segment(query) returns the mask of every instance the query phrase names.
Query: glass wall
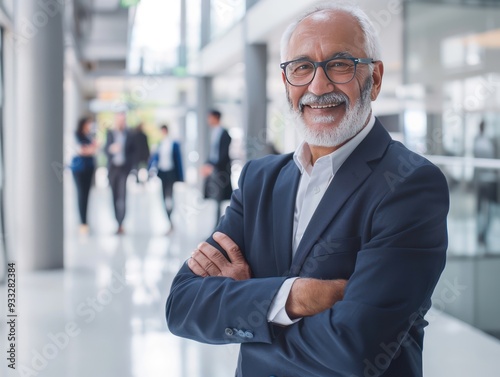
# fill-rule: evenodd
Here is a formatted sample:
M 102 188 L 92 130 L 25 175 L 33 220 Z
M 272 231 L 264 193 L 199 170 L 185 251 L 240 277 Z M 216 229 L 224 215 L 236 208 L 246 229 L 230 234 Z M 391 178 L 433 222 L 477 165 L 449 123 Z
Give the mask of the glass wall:
M 406 7 L 405 84 L 415 89 L 411 98 L 406 98 L 407 104 L 404 119 L 404 132 L 407 145 L 421 153 L 426 154 L 444 169 L 450 185 L 452 202 L 450 217 L 450 253 L 455 255 L 500 254 L 500 214 L 498 206 L 498 180 L 500 169 L 499 151 L 500 141 L 500 67 L 498 63 L 500 56 L 500 6 L 473 6 L 431 3 L 427 2 L 407 2 Z M 484 123 L 484 132 L 480 133 L 480 123 Z
M 500 296 L 495 292 L 500 283 L 500 210 L 499 198 L 500 162 L 500 37 L 500 3 L 475 1 L 475 5 L 457 4 L 450 2 L 406 1 L 405 6 L 404 81 L 406 91 L 403 129 L 406 145 L 423 154 L 443 169 L 449 183 L 451 200 L 449 219 L 449 256 L 447 265 L 440 284 L 455 282 L 463 289 L 456 298 L 442 309 L 494 335 L 500 335 Z
M 176 73 L 175 69 L 179 66 L 180 55 L 181 43 L 181 1 L 166 2 L 150 0 L 144 0 L 139 3 L 135 16 L 133 31 L 132 31 L 127 62 L 129 73 L 140 74 L 138 73 L 151 74 L 165 74 Z

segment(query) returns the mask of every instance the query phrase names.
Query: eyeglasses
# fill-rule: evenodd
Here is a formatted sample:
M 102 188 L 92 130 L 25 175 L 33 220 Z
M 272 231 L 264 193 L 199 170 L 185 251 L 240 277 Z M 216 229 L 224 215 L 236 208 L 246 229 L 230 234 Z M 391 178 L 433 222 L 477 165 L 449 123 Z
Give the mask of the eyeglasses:
M 371 64 L 377 62 L 371 58 L 333 58 L 320 62 L 316 62 L 306 59 L 299 59 L 282 63 L 279 65 L 283 70 L 289 84 L 296 86 L 304 86 L 310 84 L 314 78 L 318 67 L 322 67 L 328 79 L 335 84 L 342 84 L 350 82 L 354 77 L 356 72 L 357 64 Z

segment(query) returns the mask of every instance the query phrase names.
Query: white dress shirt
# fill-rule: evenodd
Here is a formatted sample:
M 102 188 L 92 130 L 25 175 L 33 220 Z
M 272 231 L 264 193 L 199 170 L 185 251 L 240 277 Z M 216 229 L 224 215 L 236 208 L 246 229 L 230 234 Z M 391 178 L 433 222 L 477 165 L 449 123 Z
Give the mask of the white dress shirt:
M 216 125 L 218 126 L 213 127 L 211 131 L 211 138 L 209 154 L 209 161 L 214 164 L 217 164 L 219 161 L 219 155 L 220 141 L 223 130 L 223 127 L 220 125 Z
M 112 143 L 116 144 L 120 145 L 120 146 L 117 152 L 112 155 L 112 161 L 113 165 L 117 166 L 121 166 L 124 165 L 126 160 L 125 155 L 125 147 L 127 135 L 124 131 L 114 130 L 113 133 L 114 138 Z
M 158 151 L 158 170 L 165 171 L 169 171 L 174 169 L 173 153 L 173 141 L 167 136 L 162 139 Z
M 310 221 L 319 204 L 334 176 L 348 157 L 362 141 L 372 129 L 375 122 L 375 118 L 372 114 L 368 123 L 358 134 L 338 149 L 331 153 L 318 159 L 313 166 L 311 162 L 311 152 L 309 146 L 306 142 L 302 142 L 294 153 L 293 157 L 296 164 L 300 171 L 301 175 L 296 198 L 293 227 L 292 256 L 294 256 Z M 293 283 L 298 278 L 296 277 L 285 280 L 277 294 L 272 301 L 268 314 L 268 321 L 282 325 L 289 325 L 296 322 L 301 319 L 291 320 L 288 316 L 285 309 L 285 305 Z

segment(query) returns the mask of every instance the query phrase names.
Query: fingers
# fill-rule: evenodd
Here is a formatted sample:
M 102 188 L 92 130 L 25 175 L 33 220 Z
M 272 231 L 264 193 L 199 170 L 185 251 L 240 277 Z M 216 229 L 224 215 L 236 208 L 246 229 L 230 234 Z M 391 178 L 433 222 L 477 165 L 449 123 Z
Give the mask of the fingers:
M 188 266 L 194 274 L 199 275 L 197 276 L 205 277 L 209 276 L 208 274 L 194 258 L 190 258 L 187 262 Z
M 231 238 L 224 234 L 220 232 L 215 232 L 212 237 L 227 253 L 231 262 L 234 263 L 240 263 L 244 261 L 244 258 L 238 246 Z
M 229 262 L 226 258 L 218 249 L 206 242 L 203 242 L 198 245 L 198 250 L 221 270 L 222 270 L 222 268 L 229 264 Z
M 203 242 L 198 245 L 198 249 L 195 250 L 192 254 L 192 258 L 203 271 L 209 276 L 221 276 L 223 268 L 229 263 L 225 257 L 221 254 L 219 250 L 207 243 Z M 201 274 L 197 274 L 201 276 Z
M 208 276 L 220 276 L 221 272 L 221 270 L 209 259 L 204 256 L 202 252 L 197 251 L 193 253 L 192 259 L 194 259 L 206 272 Z
M 227 253 L 230 261 L 216 248 L 207 242 L 203 242 L 198 245 L 198 248 L 193 251 L 192 256 L 188 261 L 188 265 L 193 272 L 198 275 L 203 277 L 212 276 L 220 276 L 229 277 L 238 280 L 245 280 L 251 278 L 251 270 L 240 250 L 237 244 L 228 236 L 219 232 L 214 233 L 213 238 Z

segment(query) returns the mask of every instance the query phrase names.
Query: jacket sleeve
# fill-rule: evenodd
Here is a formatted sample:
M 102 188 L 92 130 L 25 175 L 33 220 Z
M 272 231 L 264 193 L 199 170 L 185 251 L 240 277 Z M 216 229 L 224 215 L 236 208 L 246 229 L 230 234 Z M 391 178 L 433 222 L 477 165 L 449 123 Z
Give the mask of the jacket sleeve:
M 177 177 L 176 178 L 177 181 L 184 181 L 184 177 L 182 161 L 180 146 L 179 142 L 174 142 L 173 145 L 173 153 L 174 165 L 176 172 Z
M 231 141 L 232 140 L 227 130 L 224 130 L 221 135 L 219 146 L 219 156 L 218 160 L 215 164 L 215 168 L 220 171 L 225 171 L 230 164 L 231 160 L 229 154 L 229 149 Z
M 290 368 L 307 371 L 311 364 L 329 370 L 336 376 L 355 376 L 374 375 L 368 368 L 376 364 L 380 376 L 401 351 L 401 347 L 415 347 L 421 350 L 422 344 L 417 345 L 419 337 L 415 333 L 422 333 L 426 323 L 423 318 L 430 305 L 431 295 L 445 265 L 447 242 L 446 218 L 449 200 L 447 185 L 443 175 L 436 167 L 425 165 L 404 179 L 380 201 L 373 215 L 371 240 L 358 253 L 354 272 L 348 283 L 343 300 L 338 302 L 330 309 L 289 326 L 281 347 L 269 347 L 269 357 L 284 358 L 290 361 Z
M 185 262 L 174 279 L 166 305 L 166 316 L 169 329 L 176 335 L 202 342 L 214 344 L 251 342 L 271 343 L 272 339 L 273 326 L 267 323 L 267 311 L 274 296 L 286 277 L 253 278 L 243 281 L 236 281 L 230 278 L 220 277 L 200 277 L 192 273 Z M 242 248 L 243 242 L 243 213 L 242 198 L 245 189 L 235 190 L 231 199 L 231 203 L 218 230 L 225 233 Z M 249 164 L 242 171 L 239 188 L 244 187 L 244 180 Z M 221 250 L 211 237 L 207 241 Z
M 112 157 L 111 153 L 109 152 L 109 148 L 110 146 L 113 142 L 113 134 L 109 129 L 106 134 L 106 142 L 104 147 L 104 151 L 108 160 L 109 161 Z

